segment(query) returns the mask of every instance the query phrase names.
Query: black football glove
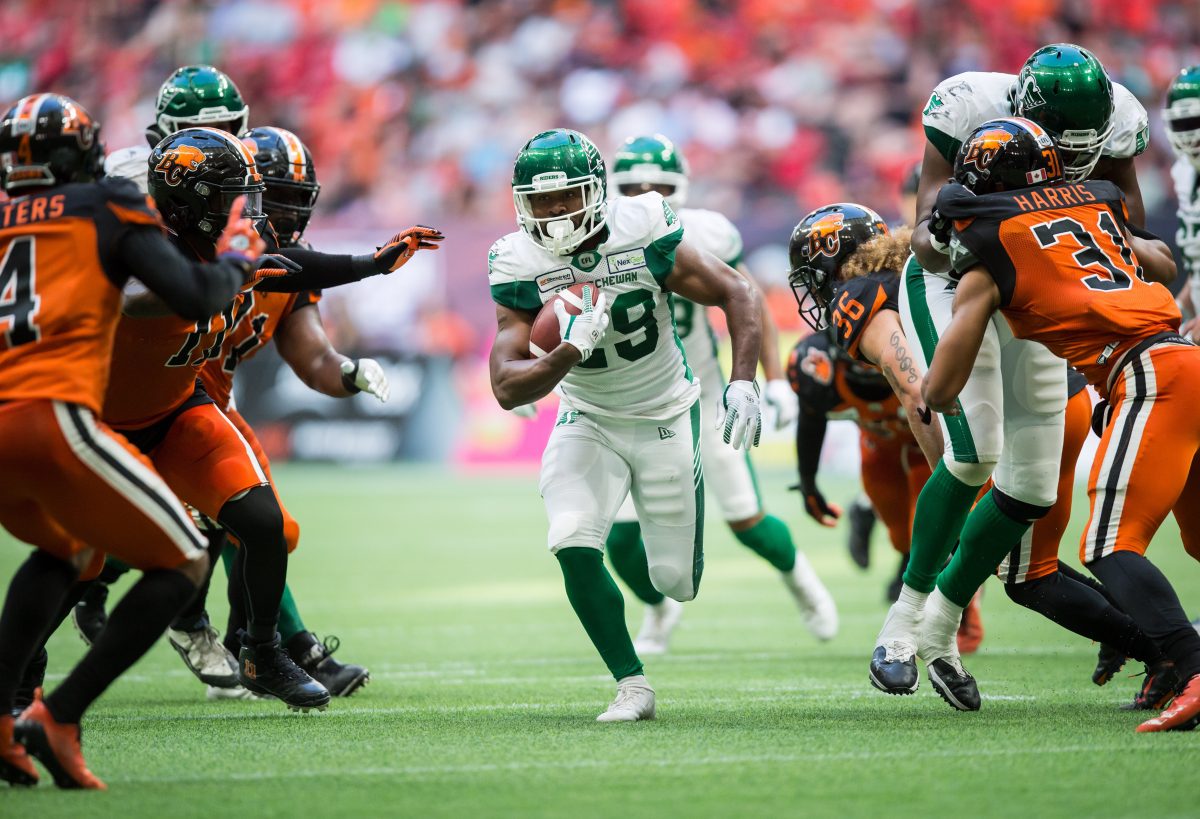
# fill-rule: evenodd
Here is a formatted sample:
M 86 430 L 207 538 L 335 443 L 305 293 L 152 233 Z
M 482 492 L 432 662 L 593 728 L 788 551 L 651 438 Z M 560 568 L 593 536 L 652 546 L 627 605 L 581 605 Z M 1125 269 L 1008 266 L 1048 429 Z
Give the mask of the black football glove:
M 835 526 L 842 513 L 842 509 L 835 504 L 828 504 L 825 499 L 815 485 L 806 485 L 802 482 L 790 486 L 789 490 L 800 492 L 803 496 L 806 513 L 823 526 L 830 527 Z
M 932 211 L 928 223 L 928 228 L 932 245 L 934 249 L 942 253 L 948 253 L 952 224 L 950 220 L 942 216 L 936 207 Z
M 374 257 L 375 268 L 381 273 L 391 273 L 403 266 L 420 249 L 436 250 L 445 237 L 438 229 L 420 225 L 399 232 L 375 252 Z

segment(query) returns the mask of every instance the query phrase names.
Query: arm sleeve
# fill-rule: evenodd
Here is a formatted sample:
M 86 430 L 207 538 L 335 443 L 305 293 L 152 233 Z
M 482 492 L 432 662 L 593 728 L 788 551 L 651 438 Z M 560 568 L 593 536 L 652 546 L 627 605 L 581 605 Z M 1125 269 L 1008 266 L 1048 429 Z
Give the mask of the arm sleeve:
M 824 413 L 816 412 L 810 407 L 802 405 L 797 421 L 796 446 L 799 481 L 802 491 L 807 493 L 814 488 L 828 422 Z
M 294 293 L 311 290 L 321 290 L 359 281 L 368 277 L 380 274 L 374 263 L 373 254 L 353 255 L 328 254 L 301 248 L 285 248 L 276 253 L 301 265 L 303 269 L 293 274 L 265 279 L 255 286 L 255 290 L 262 292 L 281 292 Z
M 200 320 L 218 313 L 234 298 L 245 280 L 243 271 L 231 262 L 219 261 L 209 264 L 193 262 L 187 259 L 172 246 L 167 238 L 157 228 L 125 231 L 118 246 L 118 256 L 123 270 L 163 300 L 174 312 L 187 319 Z

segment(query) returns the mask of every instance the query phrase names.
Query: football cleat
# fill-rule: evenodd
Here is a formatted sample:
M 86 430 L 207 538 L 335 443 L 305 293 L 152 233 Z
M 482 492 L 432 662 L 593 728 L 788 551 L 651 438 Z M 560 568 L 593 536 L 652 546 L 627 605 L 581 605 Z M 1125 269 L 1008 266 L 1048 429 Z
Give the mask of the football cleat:
M 244 643 L 240 650 L 238 676 L 240 684 L 250 692 L 263 696 L 272 696 L 282 701 L 292 710 L 326 709 L 330 700 L 330 692 L 296 664 L 282 647 L 278 635 L 267 643 Z
M 970 603 L 964 611 L 956 636 L 957 646 L 960 654 L 970 654 L 976 652 L 982 642 L 984 635 L 979 601 L 981 596 L 980 592 L 976 592 Z
M 13 695 L 13 715 L 17 716 L 26 708 L 33 703 L 35 690 L 42 686 L 48 663 L 48 655 L 44 645 L 27 665 L 21 681 Z
M 105 607 L 108 595 L 108 585 L 100 581 L 94 581 L 87 587 L 78 603 L 72 608 L 71 615 L 72 624 L 83 642 L 90 647 L 97 638 L 107 622 L 107 614 Z
M 827 641 L 836 636 L 838 629 L 838 618 L 837 609 L 832 597 L 811 566 L 806 556 L 802 552 L 797 552 L 793 569 L 782 574 L 785 584 L 793 596 L 802 613 L 805 624 L 812 634 L 820 640 Z
M 920 684 L 916 663 L 916 638 L 923 612 L 905 601 L 898 600 L 890 608 L 877 638 L 869 669 L 869 680 L 874 687 L 888 694 L 906 695 L 914 693 Z
M 1185 731 L 1193 730 L 1200 722 L 1200 674 L 1191 677 L 1181 692 L 1175 696 L 1169 707 L 1158 716 L 1139 725 L 1136 730 L 1141 733 L 1172 730 Z
M 852 560 L 860 569 L 869 569 L 871 535 L 877 520 L 874 509 L 869 500 L 865 496 L 860 494 L 851 502 L 847 515 L 849 523 L 847 539 L 847 549 Z
M 659 604 L 646 606 L 642 625 L 636 638 L 633 643 L 636 653 L 640 656 L 648 656 L 661 655 L 667 652 L 670 638 L 682 615 L 684 607 L 682 603 L 665 596 Z
M 639 674 L 619 681 L 617 695 L 607 709 L 596 718 L 596 722 L 631 722 L 656 719 L 655 694 L 644 676 Z
M 1121 710 L 1157 710 L 1166 706 L 1182 685 L 1172 661 L 1162 660 L 1151 665 L 1145 666 L 1145 678 L 1141 689 L 1132 702 L 1121 706 Z
M 0 718 L 0 779 L 16 786 L 32 786 L 38 783 L 39 777 L 35 768 L 24 747 L 14 740 L 14 717 L 3 714 Z
M 35 701 L 17 719 L 14 726 L 14 739 L 25 747 L 27 753 L 39 760 L 51 774 L 57 786 L 66 789 L 88 789 L 107 790 L 106 785 L 87 768 L 81 749 L 81 730 L 79 725 L 60 723 L 55 720 L 42 700 L 42 692 L 39 688 L 35 693 Z
M 1128 660 L 1127 656 L 1115 647 L 1102 643 L 1099 648 L 1096 667 L 1092 675 L 1092 682 L 1098 686 L 1104 686 L 1118 673 Z
M 222 688 L 230 688 L 238 685 L 237 661 L 219 640 L 219 635 L 216 629 L 207 624 L 200 628 L 192 631 L 183 631 L 170 628 L 167 631 L 168 640 L 190 670 L 199 680 L 207 685 Z
M 982 702 L 974 678 L 963 668 L 957 645 L 957 631 L 965 610 L 958 607 L 944 597 L 939 589 L 935 589 L 926 601 L 925 612 L 918 639 L 917 653 L 926 664 L 931 684 L 940 696 L 953 707 L 961 711 L 978 711 Z
M 322 641 L 318 641 L 316 635 L 309 632 L 302 632 L 289 640 L 288 653 L 300 668 L 325 687 L 332 697 L 349 697 L 369 681 L 369 671 L 363 666 L 351 664 L 342 664 L 331 656 L 340 646 L 340 640 L 335 636 L 328 636 Z
M 246 689 L 240 685 L 228 688 L 215 687 L 210 685 L 206 690 L 206 699 L 210 701 L 233 700 L 243 700 L 252 701 L 259 700 L 264 698 Z

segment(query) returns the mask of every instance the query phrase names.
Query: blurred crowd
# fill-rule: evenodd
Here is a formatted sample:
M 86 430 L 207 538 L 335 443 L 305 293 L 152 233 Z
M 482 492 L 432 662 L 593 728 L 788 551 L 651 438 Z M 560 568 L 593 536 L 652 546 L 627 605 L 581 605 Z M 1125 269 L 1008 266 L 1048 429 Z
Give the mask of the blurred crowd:
M 786 223 L 816 204 L 847 199 L 869 202 L 892 218 L 897 213 L 897 187 L 922 150 L 918 116 L 933 86 L 946 75 L 972 69 L 1014 72 L 1037 45 L 1061 39 L 1087 45 L 1145 103 L 1154 124 L 1150 161 L 1138 162 L 1148 206 L 1166 207 L 1168 151 L 1158 114 L 1165 85 L 1181 66 L 1200 60 L 1200 4 L 1192 0 L 838 0 L 487 0 L 483 2 L 384 2 L 380 0 L 7 0 L 0 7 L 0 98 L 13 99 L 35 89 L 74 95 L 103 121 L 110 149 L 142 141 L 160 82 L 179 64 L 210 61 L 232 75 L 251 107 L 251 125 L 280 125 L 296 131 L 313 149 L 323 190 L 317 225 L 346 228 L 449 219 L 511 224 L 508 182 L 512 159 L 523 141 L 544 127 L 569 126 L 588 132 L 609 156 L 624 136 L 659 130 L 681 143 L 694 171 L 693 204 L 717 208 L 744 225 Z

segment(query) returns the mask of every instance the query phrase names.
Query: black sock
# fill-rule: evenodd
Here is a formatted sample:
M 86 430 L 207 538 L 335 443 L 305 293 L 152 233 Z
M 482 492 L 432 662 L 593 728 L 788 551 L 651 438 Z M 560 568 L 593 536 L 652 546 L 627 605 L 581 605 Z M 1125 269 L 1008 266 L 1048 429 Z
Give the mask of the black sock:
M 1112 595 L 1101 582 L 1075 569 L 1062 561 L 1058 561 L 1058 570 L 1063 576 L 1080 583 L 1086 584 L 1100 594 L 1115 608 L 1120 610 L 1120 606 Z
M 0 614 L 0 717 L 11 712 L 14 693 L 21 681 L 25 668 L 41 646 L 56 623 L 53 619 L 78 574 L 73 565 L 37 549 L 18 569 L 13 577 Z
M 1131 618 L 1108 603 L 1106 599 L 1089 584 L 1077 582 L 1072 578 L 1059 572 L 1048 576 L 1021 583 L 1006 583 L 1004 587 L 1007 594 L 1014 602 L 1040 614 L 1061 626 L 1086 638 L 1112 646 L 1126 655 L 1147 663 L 1153 663 L 1161 659 L 1161 652 L 1156 644 L 1142 632 Z
M 286 581 L 288 553 L 283 528 L 283 517 L 272 487 L 264 485 L 252 489 L 239 499 L 227 502 L 220 512 L 219 522 L 241 542 L 242 556 L 245 562 L 243 580 L 246 596 L 245 604 L 248 622 L 247 639 L 251 642 L 268 642 L 276 638 L 280 603 Z
M 108 557 L 105 561 L 103 567 L 96 580 L 106 585 L 111 585 L 130 570 L 129 566 L 114 558 Z
M 240 548 L 230 548 L 225 553 L 225 562 L 227 573 L 227 595 L 229 606 L 229 616 L 227 629 L 223 639 L 224 645 L 236 658 L 241 646 L 241 633 L 247 626 L 245 603 L 244 566 L 244 550 Z
M 1117 600 L 1121 608 L 1129 614 L 1145 634 L 1157 643 L 1164 655 L 1175 663 L 1180 678 L 1185 681 L 1200 672 L 1200 636 L 1192 626 L 1171 584 L 1158 568 L 1142 555 L 1128 551 L 1118 551 L 1087 564 L 1089 569 Z
M 88 652 L 57 689 L 44 700 L 56 721 L 77 724 L 88 706 L 105 691 L 110 684 L 148 651 L 158 639 L 174 615 L 196 590 L 193 582 L 177 570 L 157 570 L 146 573 L 125 595 L 113 610 L 105 628 Z
M 196 593 L 180 612 L 172 623 L 171 628 L 180 631 L 190 632 L 199 630 L 209 625 L 209 618 L 206 609 L 206 604 L 211 578 L 226 542 L 226 536 L 223 530 L 204 531 L 208 544 L 209 566 L 203 582 L 198 588 Z

